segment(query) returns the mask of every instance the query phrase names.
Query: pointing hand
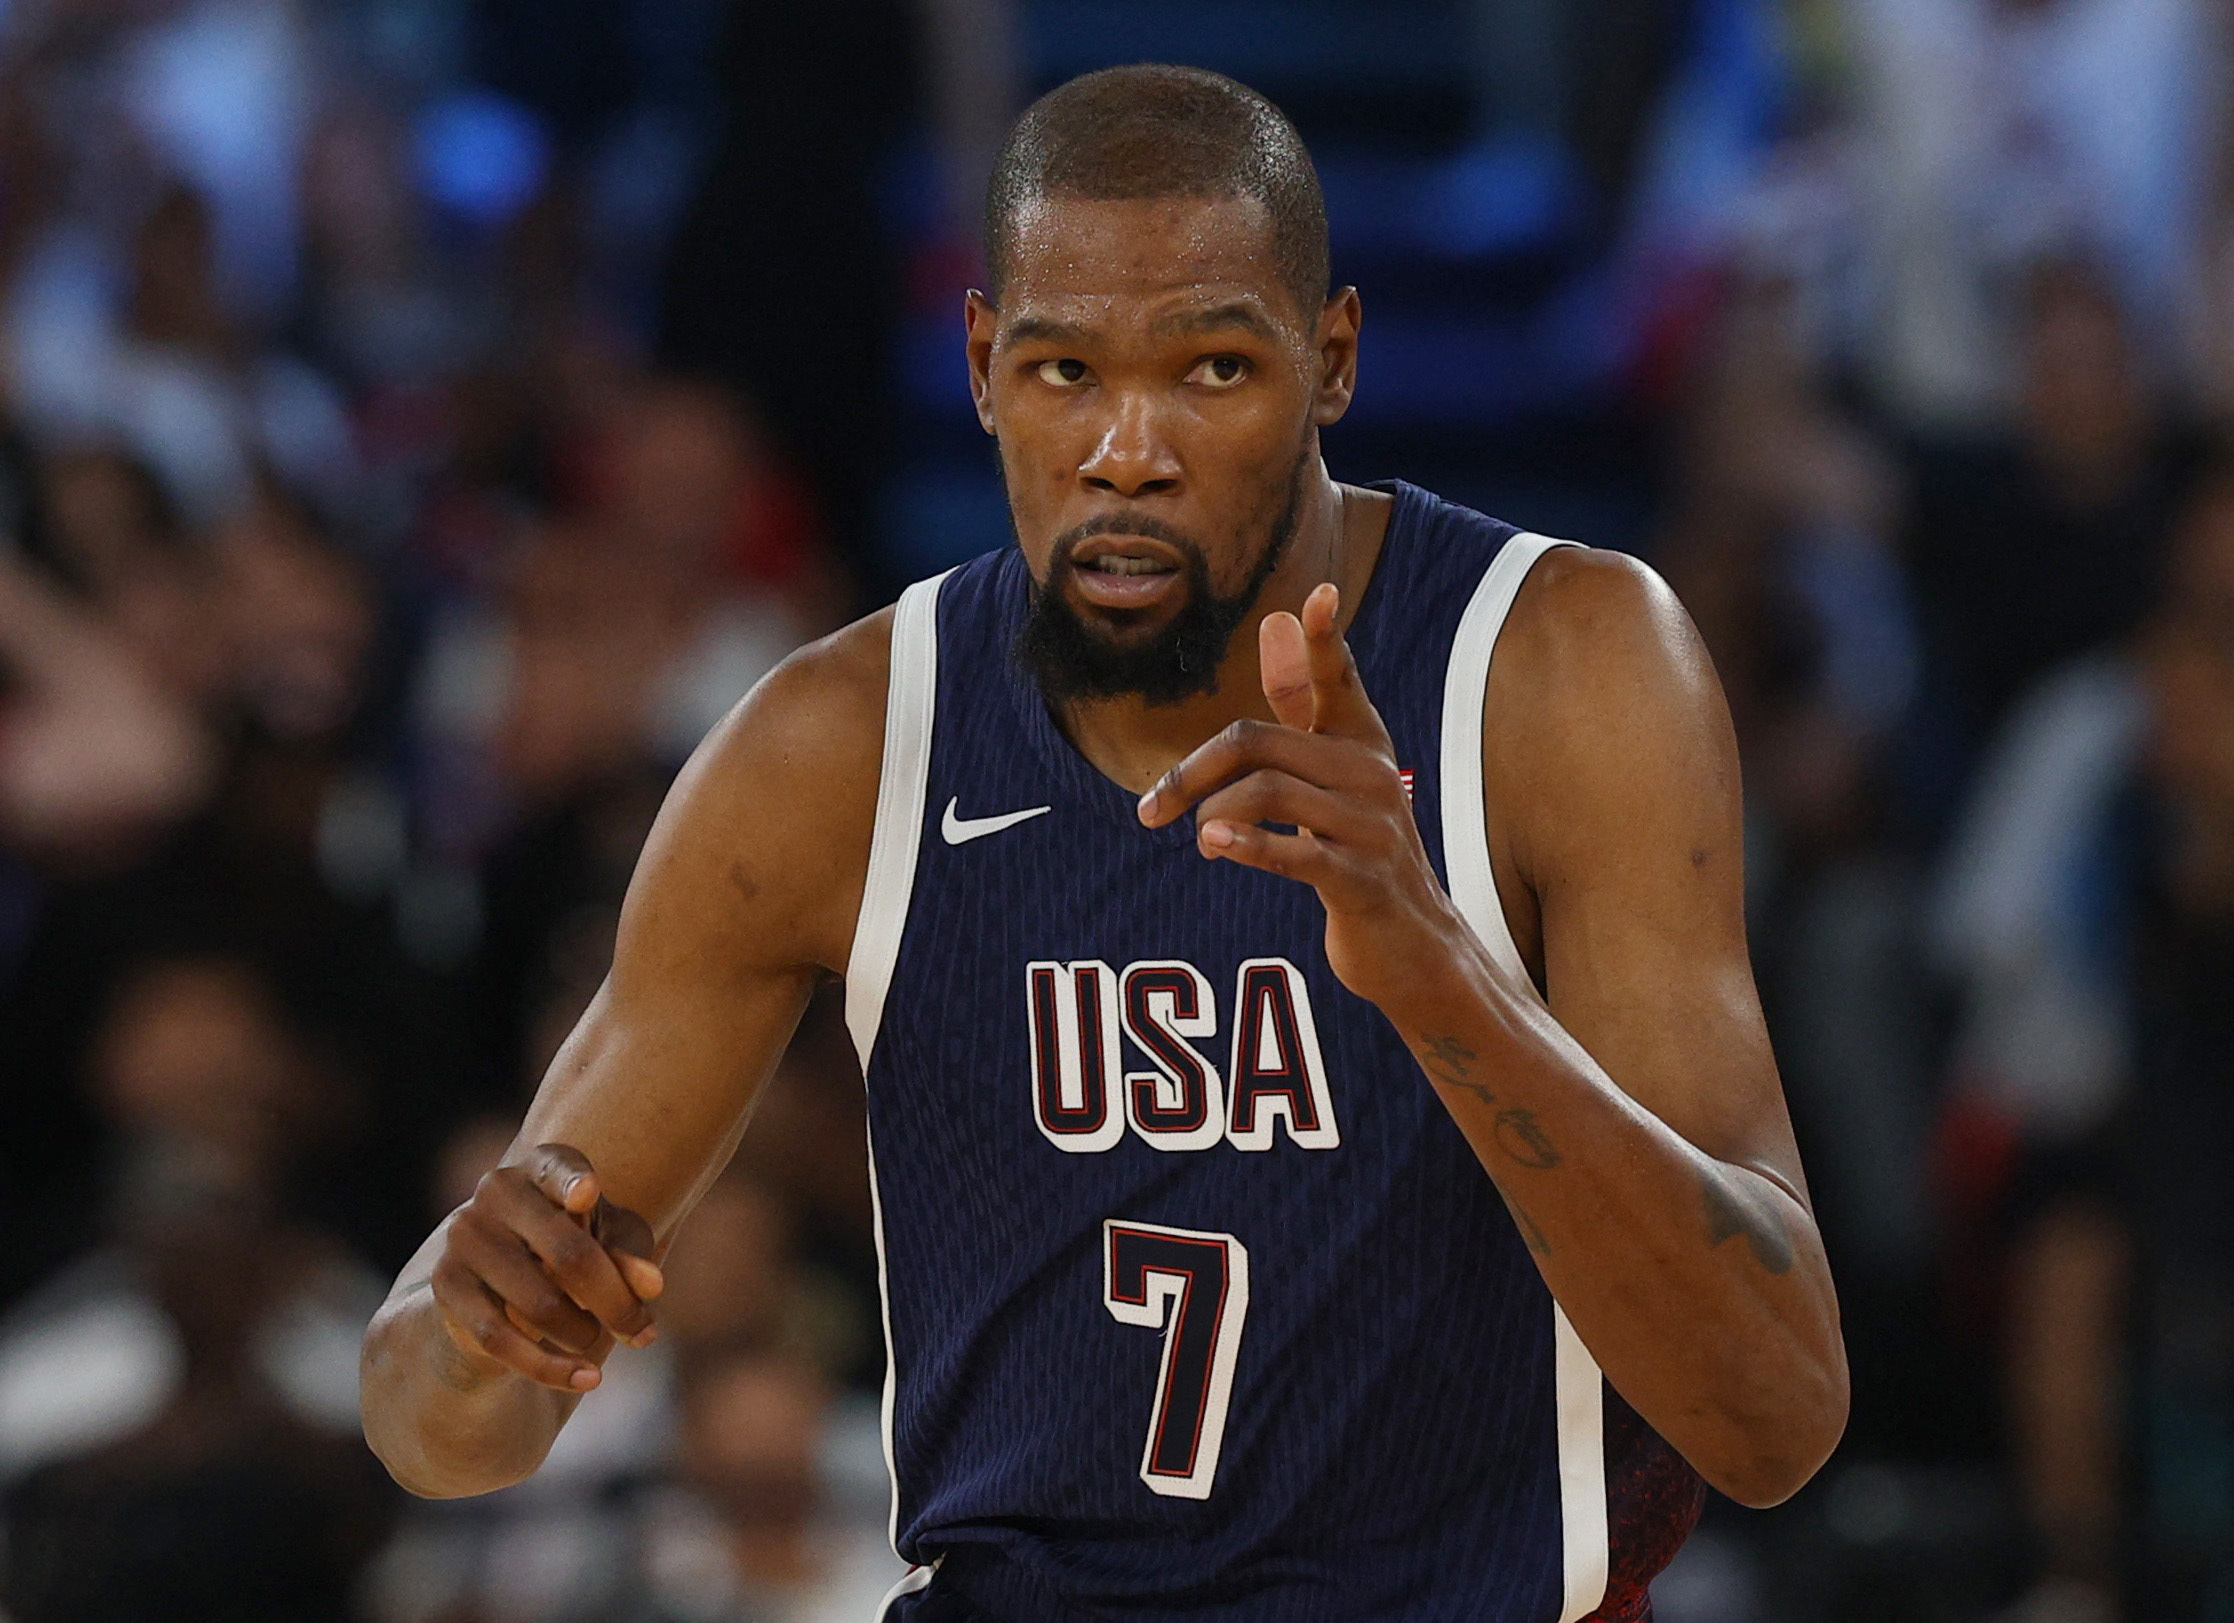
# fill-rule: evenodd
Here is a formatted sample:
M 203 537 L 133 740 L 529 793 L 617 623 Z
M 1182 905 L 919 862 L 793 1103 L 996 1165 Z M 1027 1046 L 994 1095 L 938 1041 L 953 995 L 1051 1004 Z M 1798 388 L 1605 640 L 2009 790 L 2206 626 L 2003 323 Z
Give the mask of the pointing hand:
M 1363 688 L 1353 656 L 1337 628 L 1339 590 L 1323 583 L 1306 599 L 1301 617 L 1280 612 L 1265 617 L 1260 628 L 1260 680 L 1276 721 L 1239 720 L 1184 758 L 1141 799 L 1139 817 L 1150 827 L 1166 826 L 1194 807 L 1200 853 L 1312 884 L 1327 912 L 1326 948 L 1330 965 L 1349 989 L 1384 1006 L 1422 969 L 1450 958 L 1467 929 L 1439 883 L 1420 841 L 1387 730 Z

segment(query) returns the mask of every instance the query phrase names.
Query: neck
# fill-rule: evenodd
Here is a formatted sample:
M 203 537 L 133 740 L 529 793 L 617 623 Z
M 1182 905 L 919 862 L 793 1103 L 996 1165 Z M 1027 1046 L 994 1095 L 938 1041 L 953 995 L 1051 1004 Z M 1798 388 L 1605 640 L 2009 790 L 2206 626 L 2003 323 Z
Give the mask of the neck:
M 1259 625 L 1266 616 L 1281 611 L 1296 613 L 1315 586 L 1332 581 L 1341 591 L 1340 623 L 1346 631 L 1380 552 L 1392 503 L 1385 495 L 1336 484 L 1319 461 L 1306 474 L 1295 531 L 1283 558 L 1227 646 L 1213 692 L 1152 708 L 1133 696 L 1070 702 L 1054 707 L 1055 722 L 1090 763 L 1129 791 L 1143 792 L 1183 757 L 1233 721 L 1246 718 L 1273 719 L 1262 691 L 1258 663 Z

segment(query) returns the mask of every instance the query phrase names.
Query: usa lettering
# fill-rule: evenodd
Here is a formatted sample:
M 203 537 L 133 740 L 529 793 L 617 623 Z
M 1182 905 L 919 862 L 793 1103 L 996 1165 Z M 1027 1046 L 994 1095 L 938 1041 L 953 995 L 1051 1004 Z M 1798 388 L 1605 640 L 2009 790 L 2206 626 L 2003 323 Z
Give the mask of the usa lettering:
M 1130 1131 L 1161 1152 L 1205 1150 L 1222 1141 L 1244 1151 L 1269 1151 L 1279 1133 L 1303 1149 L 1335 1149 L 1340 1137 L 1304 975 L 1291 961 L 1275 957 L 1246 960 L 1236 975 L 1230 1041 L 1221 1049 L 1211 1042 L 1219 1028 L 1213 987 L 1199 968 L 1178 959 L 1136 962 L 1119 971 L 1101 960 L 1035 961 L 1026 966 L 1034 1116 L 1040 1131 L 1055 1147 L 1074 1154 L 1107 1152 Z M 1148 1069 L 1126 1069 L 1125 1038 L 1148 1063 Z M 1226 1060 L 1222 1076 L 1213 1052 Z

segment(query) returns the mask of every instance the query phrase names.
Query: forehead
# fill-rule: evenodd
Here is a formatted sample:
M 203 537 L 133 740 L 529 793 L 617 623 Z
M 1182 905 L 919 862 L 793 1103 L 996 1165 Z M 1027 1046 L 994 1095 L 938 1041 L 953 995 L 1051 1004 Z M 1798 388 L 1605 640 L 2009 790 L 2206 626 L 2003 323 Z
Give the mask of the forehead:
M 1090 200 L 1059 196 L 1028 199 L 1013 218 L 1000 305 L 1005 325 L 1027 316 L 1110 324 L 1162 316 L 1195 305 L 1255 304 L 1273 326 L 1293 327 L 1297 313 L 1278 263 L 1270 212 L 1256 199 L 1239 197 Z

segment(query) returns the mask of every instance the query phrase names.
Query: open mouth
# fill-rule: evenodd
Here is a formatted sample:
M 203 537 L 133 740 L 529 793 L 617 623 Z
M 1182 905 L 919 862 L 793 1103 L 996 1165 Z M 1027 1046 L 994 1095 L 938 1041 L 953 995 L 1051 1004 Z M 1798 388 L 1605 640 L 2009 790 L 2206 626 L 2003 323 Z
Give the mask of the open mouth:
M 1140 611 L 1167 605 L 1184 587 L 1186 557 L 1169 543 L 1125 532 L 1096 535 L 1081 543 L 1070 556 L 1076 592 L 1084 601 L 1108 612 Z
M 1071 563 L 1076 570 L 1106 576 L 1131 577 L 1180 573 L 1187 560 L 1180 549 L 1164 541 L 1132 532 L 1109 532 L 1088 537 L 1071 551 Z

